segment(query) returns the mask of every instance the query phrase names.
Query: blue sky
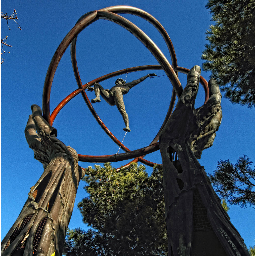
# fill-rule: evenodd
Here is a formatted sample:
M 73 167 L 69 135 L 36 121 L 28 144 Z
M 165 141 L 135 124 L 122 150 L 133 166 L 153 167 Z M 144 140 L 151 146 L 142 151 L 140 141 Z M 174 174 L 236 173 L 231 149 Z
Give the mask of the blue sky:
M 13 47 L 3 56 L 5 60 L 1 67 L 1 179 L 1 234 L 3 238 L 18 216 L 27 198 L 29 190 L 36 182 L 43 172 L 43 166 L 33 158 L 33 151 L 28 147 L 24 135 L 24 129 L 33 103 L 42 106 L 42 95 L 45 76 L 52 57 L 59 44 L 80 17 L 87 12 L 115 5 L 129 5 L 143 9 L 159 20 L 170 36 L 176 52 L 179 66 L 190 68 L 195 65 L 202 65 L 201 55 L 207 42 L 205 33 L 211 23 L 211 15 L 205 7 L 208 1 L 162 0 L 157 2 L 151 0 L 109 1 L 66 1 L 11 1 L 2 0 L 2 12 L 12 13 L 16 8 L 22 30 L 13 22 L 9 24 L 11 31 L 2 21 L 2 38 L 8 35 L 8 41 Z M 139 41 L 123 28 L 108 21 L 100 20 L 88 27 L 78 36 L 77 47 L 77 58 L 79 70 L 83 84 L 108 73 L 125 68 L 139 65 L 158 64 L 152 55 Z M 158 77 L 146 80 L 132 89 L 124 98 L 130 121 L 131 132 L 127 134 L 124 143 L 131 150 L 146 146 L 152 141 L 161 126 L 168 108 L 172 91 L 172 86 L 163 71 L 156 71 Z M 239 157 L 246 155 L 253 161 L 255 156 L 254 141 L 254 109 L 231 104 L 227 99 L 222 98 L 223 120 L 212 148 L 205 150 L 199 162 L 203 165 L 208 173 L 212 173 L 216 168 L 218 161 L 228 159 L 235 164 Z M 103 131 L 92 116 L 83 100 L 82 95 L 78 95 L 64 107 L 57 117 L 53 125 L 58 131 L 58 138 L 81 154 L 95 155 L 116 154 L 119 148 Z M 54 78 L 51 96 L 51 111 L 65 97 L 77 88 L 73 72 L 68 48 L 61 60 Z M 254 211 L 252 207 L 242 209 L 238 206 L 230 206 L 229 214 L 232 222 L 244 239 L 247 246 L 254 246 Z M 124 135 L 122 118 L 116 107 L 112 107 L 103 101 L 94 106 L 101 119 L 118 139 L 122 140 Z M 143 19 L 129 15 L 124 15 L 148 34 L 163 52 L 169 60 L 168 49 L 156 29 Z M 79 187 L 74 209 L 69 228 L 87 228 L 82 222 L 81 215 L 77 208 L 77 204 L 85 195 L 82 181 Z M 147 70 L 120 76 L 128 82 L 147 74 Z M 161 163 L 160 153 L 156 151 L 145 158 L 151 161 Z M 197 108 L 204 103 L 204 91 L 200 88 L 196 103 Z M 102 82 L 103 87 L 110 89 L 114 84 L 115 78 Z M 179 77 L 183 86 L 186 82 L 186 76 L 181 74 Z M 209 81 L 210 72 L 202 72 L 203 77 Z M 123 165 L 127 162 L 113 163 L 114 168 Z M 80 163 L 83 168 L 95 163 Z M 93 93 L 87 92 L 90 99 L 94 97 Z M 152 168 L 147 168 L 149 174 Z

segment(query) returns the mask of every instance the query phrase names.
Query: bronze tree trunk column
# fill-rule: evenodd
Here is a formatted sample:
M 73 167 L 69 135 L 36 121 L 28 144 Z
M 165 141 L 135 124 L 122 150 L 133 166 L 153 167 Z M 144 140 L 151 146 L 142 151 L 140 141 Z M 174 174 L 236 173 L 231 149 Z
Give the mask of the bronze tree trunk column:
M 78 166 L 78 157 L 76 151 L 70 147 L 66 147 L 63 143 L 56 138 L 56 130 L 50 126 L 42 117 L 41 109 L 37 106 L 33 104 L 32 109 L 32 115 L 30 115 L 25 131 L 26 138 L 29 145 L 34 151 L 36 159 L 43 163 L 44 167 L 44 172 L 36 184 L 31 189 L 27 200 L 21 212 L 16 221 L 2 242 L 2 256 L 9 255 L 22 255 L 30 256 L 34 255 L 57 256 L 61 255 L 64 248 L 65 236 L 72 212 L 79 182 L 84 174 L 82 168 Z
M 230 221 L 228 216 L 221 204 L 220 200 L 215 193 L 203 168 L 196 159 L 196 157 L 200 158 L 202 151 L 212 145 L 222 117 L 220 104 L 221 98 L 219 88 L 212 79 L 209 83 L 210 97 L 207 103 L 198 109 L 194 110 L 194 104 L 198 88 L 200 73 L 200 66 L 195 66 L 189 71 L 187 84 L 172 115 L 168 121 L 161 134 L 159 144 L 162 157 L 164 174 L 163 181 L 165 197 L 166 217 L 168 240 L 168 251 L 170 256 L 239 256 L 250 256 L 242 238 Z

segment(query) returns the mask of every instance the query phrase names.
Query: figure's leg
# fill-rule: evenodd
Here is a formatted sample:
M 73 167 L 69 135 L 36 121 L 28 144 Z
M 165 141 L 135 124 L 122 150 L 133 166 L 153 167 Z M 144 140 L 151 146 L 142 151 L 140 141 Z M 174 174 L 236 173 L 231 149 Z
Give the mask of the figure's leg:
M 113 97 L 111 93 L 109 93 L 109 90 L 103 88 L 100 84 L 96 83 L 94 85 L 94 89 L 96 97 L 96 98 L 91 100 L 92 103 L 99 102 L 101 102 L 100 97 L 101 95 L 105 101 L 112 106 L 116 104 L 115 103 Z
M 101 89 L 104 90 L 102 86 L 100 84 L 96 83 L 94 85 L 94 90 L 96 98 L 92 99 L 91 101 L 92 103 L 101 102 L 100 97 L 100 91 Z
M 126 127 L 122 130 L 129 132 L 130 132 L 129 124 L 129 120 L 128 115 L 126 112 L 124 103 L 123 99 L 123 95 L 120 89 L 118 91 L 118 89 L 114 91 L 114 94 L 115 104 L 117 107 L 122 116 Z

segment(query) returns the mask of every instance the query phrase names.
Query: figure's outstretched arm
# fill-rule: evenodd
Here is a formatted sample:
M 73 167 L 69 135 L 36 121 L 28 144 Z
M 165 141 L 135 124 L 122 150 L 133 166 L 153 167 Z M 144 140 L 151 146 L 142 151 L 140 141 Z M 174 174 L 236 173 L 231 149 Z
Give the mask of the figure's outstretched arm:
M 149 74 L 140 78 L 129 83 L 126 83 L 126 87 L 127 85 L 130 89 L 131 88 L 143 81 L 147 78 L 152 76 L 156 76 L 156 74 L 154 73 L 150 73 L 152 74 Z

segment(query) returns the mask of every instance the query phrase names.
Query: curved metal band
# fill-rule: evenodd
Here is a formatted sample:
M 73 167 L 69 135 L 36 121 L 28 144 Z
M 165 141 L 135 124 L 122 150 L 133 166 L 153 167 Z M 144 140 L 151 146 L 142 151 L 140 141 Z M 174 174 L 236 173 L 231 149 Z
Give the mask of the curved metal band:
M 80 161 L 89 162 L 115 162 L 130 159 L 134 157 L 135 157 L 135 159 L 124 166 L 123 167 L 123 168 L 128 166 L 133 162 L 137 162 L 139 161 L 152 167 L 157 163 L 155 163 L 151 162 L 143 158 L 145 155 L 153 152 L 158 150 L 159 148 L 159 143 L 157 142 L 159 138 L 160 128 L 159 132 L 155 138 L 150 144 L 150 145 L 144 148 L 126 152 L 121 154 L 115 155 L 89 156 L 91 155 L 78 155 Z M 203 86 L 205 91 L 205 103 L 208 101 L 209 97 L 209 92 L 208 83 L 201 75 L 200 77 L 200 82 Z M 191 70 L 181 67 L 177 67 L 177 71 L 186 74 Z M 121 145 L 125 147 L 122 143 Z M 168 121 L 167 119 L 166 122 Z
M 180 85 L 179 81 L 172 68 L 166 58 L 149 37 L 132 23 L 120 16 L 116 15 L 109 17 L 104 17 L 110 14 L 105 12 L 100 15 L 94 15 L 97 13 L 93 12 L 84 16 L 83 19 L 79 19 L 78 25 L 83 27 L 83 30 L 86 26 L 86 21 L 88 25 L 96 20 L 101 16 L 105 19 L 108 19 L 117 23 L 120 24 L 120 19 L 122 20 L 121 25 L 134 34 L 131 30 L 135 30 L 136 34 L 135 36 L 139 38 L 144 44 L 148 48 L 147 46 L 149 43 L 152 54 L 160 61 L 163 59 L 163 63 L 172 70 L 172 74 L 171 78 L 176 82 L 177 89 Z M 73 37 L 76 38 L 77 34 L 82 30 L 75 26 L 62 41 L 55 54 L 50 65 L 46 78 L 43 96 L 43 109 L 44 115 L 46 119 L 50 122 L 48 115 L 50 107 L 49 106 L 50 104 L 49 99 L 51 86 L 54 74 L 56 70 L 58 62 L 65 51 L 70 42 L 71 35 L 76 33 L 76 36 Z M 127 152 L 128 149 L 122 145 L 122 149 L 123 147 Z M 142 35 L 143 36 L 142 40 L 138 35 Z M 48 108 L 46 108 L 44 106 L 48 104 Z M 174 78 L 172 77 L 174 74 Z M 170 73 L 169 78 L 170 80 Z M 47 100 L 44 99 L 47 98 Z
M 132 161 L 125 166 L 127 166 L 132 162 L 136 162 L 140 161 L 150 166 L 154 166 L 156 163 L 151 162 L 143 158 L 145 153 L 150 153 L 158 150 L 158 146 L 157 142 L 158 140 L 157 136 L 150 144 L 149 146 L 143 149 L 139 149 L 131 151 L 126 147 L 114 136 L 114 141 L 119 145 L 123 147 L 125 151 L 130 153 L 119 154 L 121 155 L 105 155 L 101 156 L 83 155 L 79 154 L 79 160 L 87 162 L 104 162 L 119 161 L 129 159 L 135 156 L 136 158 Z M 129 72 L 133 72 L 143 70 L 147 70 L 154 69 L 152 70 L 162 69 L 161 65 L 147 65 L 143 66 L 139 66 L 125 69 L 114 72 L 108 74 L 91 81 L 86 84 L 82 86 L 82 88 L 74 91 L 58 104 L 59 105 L 55 108 L 50 117 L 50 121 L 51 125 L 59 112 L 68 102 L 76 96 L 93 83 L 103 81 L 112 77 Z M 201 76 L 200 81 L 204 88 L 206 97 L 206 102 L 209 97 L 209 93 L 208 84 L 206 80 Z M 182 67 L 177 67 L 177 71 L 187 74 L 190 70 Z M 96 113 L 96 118 L 100 119 Z M 87 102 L 91 105 L 90 101 Z M 105 124 L 101 121 L 103 125 Z
M 98 17 L 104 19 L 115 22 L 116 23 L 120 25 L 129 31 L 142 42 L 145 46 L 152 54 L 156 59 L 162 67 L 172 84 L 178 95 L 179 96 L 180 96 L 183 90 L 181 86 L 181 84 L 173 68 L 162 52 L 157 46 L 144 32 L 131 22 L 123 17 L 113 13 L 102 11 L 98 11 Z
M 51 88 L 54 76 L 59 62 L 65 51 L 73 39 L 86 27 L 100 18 L 106 19 L 114 22 L 124 27 L 134 35 L 148 48 L 158 61 L 163 68 L 179 95 L 181 94 L 182 90 L 179 80 L 172 67 L 168 61 L 160 50 L 148 36 L 141 30 L 131 22 L 124 18 L 116 14 L 108 12 L 102 11 L 95 11 L 87 14 L 75 25 L 65 37 L 57 49 L 53 57 L 49 67 L 47 73 L 44 86 L 43 97 L 43 114 L 45 119 L 49 122 L 50 110 L 50 96 Z
M 80 161 L 87 162 L 95 162 L 99 163 L 110 162 L 116 162 L 126 160 L 148 154 L 156 151 L 159 150 L 159 143 L 154 143 L 156 144 L 153 144 L 144 148 L 138 149 L 133 151 L 129 151 L 129 152 L 111 155 L 95 156 L 86 155 L 82 155 L 78 154 L 79 158 Z M 145 161 L 146 163 L 148 162 L 149 164 L 153 162 Z
M 106 11 L 116 13 L 122 13 L 131 14 L 142 18 L 146 20 L 154 26 L 159 32 L 165 41 L 169 51 L 174 69 L 177 67 L 177 58 L 175 52 L 174 47 L 170 38 L 168 34 L 160 22 L 154 17 L 148 13 L 141 9 L 135 7 L 129 6 L 119 5 L 121 6 L 113 6 L 102 9 L 98 11 Z M 72 63 L 74 64 L 76 63 L 76 59 L 75 57 L 76 53 L 75 48 L 76 43 L 76 39 L 75 37 L 70 47 L 74 49 L 72 51 L 71 49 Z M 88 14 L 86 14 L 81 17 L 80 18 L 77 22 L 78 23 L 87 17 Z M 76 70 L 78 68 L 75 64 L 74 67 L 76 66 Z
M 162 67 L 159 65 L 145 65 L 141 66 L 138 66 L 124 69 L 113 72 L 100 77 L 93 80 L 83 85 L 78 89 L 69 94 L 68 96 L 59 103 L 50 116 L 50 125 L 52 126 L 53 123 L 56 117 L 62 108 L 72 99 L 76 96 L 81 93 L 87 88 L 97 82 L 101 82 L 110 78 L 121 75 L 127 73 L 145 70 L 162 70 Z M 92 113 L 97 120 L 98 116 L 87 97 L 86 93 L 86 101 L 87 105 L 90 105 L 90 111 L 92 108 L 93 112 Z
M 50 96 L 53 79 L 57 68 L 60 61 L 64 53 L 71 42 L 73 38 L 75 38 L 84 28 L 97 19 L 97 11 L 93 11 L 93 12 L 88 13 L 85 19 L 78 24 L 72 28 L 62 41 L 56 51 L 54 55 L 48 68 L 44 85 L 43 94 L 42 108 L 43 112 L 43 116 L 49 123 L 50 113 Z
M 150 153 L 158 150 L 157 147 L 154 147 L 153 151 L 150 152 L 153 142 L 146 148 L 147 150 L 138 149 L 138 150 L 131 151 L 118 140 L 107 128 L 101 120 L 93 108 L 86 94 L 86 101 L 92 113 L 104 130 L 106 129 L 108 133 L 113 136 L 111 137 L 115 143 L 122 147 L 126 152 L 129 152 L 129 154 L 121 154 L 121 156 L 116 157 L 116 155 L 100 156 L 78 155 L 80 161 L 89 162 L 109 162 L 114 159 L 116 161 L 122 157 L 124 157 L 124 160 L 132 158 L 146 152 Z M 117 71 L 103 76 L 91 81 L 86 84 L 82 86 L 82 88 L 74 91 L 58 104 L 59 105 L 55 108 L 50 117 L 50 124 L 52 125 L 57 115 L 64 106 L 72 99 L 93 83 L 103 81 L 112 77 L 129 72 L 133 72 L 137 71 L 154 69 L 152 70 L 159 70 L 163 68 L 159 65 L 144 65 L 146 66 L 141 66 L 129 68 Z M 141 159 L 140 156 L 137 160 L 139 160 L 146 164 L 152 166 L 156 164 L 145 159 Z
M 164 39 L 166 43 L 170 53 L 173 64 L 176 69 L 177 65 L 177 60 L 174 49 L 173 45 L 169 36 L 166 31 L 160 23 L 160 22 L 156 20 L 153 16 L 144 11 L 140 9 L 128 6 L 116 6 L 112 7 L 105 8 L 99 11 L 104 11 L 121 12 L 128 13 L 139 16 L 145 19 L 154 25 L 158 30 Z M 95 118 L 111 139 L 115 141 L 121 148 L 127 152 L 129 151 L 109 130 L 98 116 L 95 111 L 91 105 L 85 92 L 83 90 L 82 94 L 85 101 Z M 76 38 L 73 39 L 71 46 L 71 58 L 74 72 L 79 88 L 82 88 L 82 83 L 79 75 L 76 58 Z M 158 140 L 160 131 L 165 124 L 169 118 L 171 114 L 174 107 L 175 100 L 176 94 L 174 91 L 173 93 L 171 101 L 164 123 L 156 136 L 150 145 L 155 144 Z M 155 164 L 144 159 L 140 158 L 135 160 L 142 160 L 146 164 L 151 165 L 151 166 Z M 78 21 L 79 23 L 87 15 L 83 15 Z M 123 17 L 117 16 L 122 19 Z
M 134 7 L 128 6 L 112 6 L 104 8 L 99 11 L 110 11 L 116 13 L 127 13 L 138 16 L 146 20 L 155 26 L 155 28 L 159 31 L 161 35 L 164 39 L 169 50 L 174 68 L 175 70 L 177 66 L 177 60 L 174 48 L 171 40 L 168 34 L 164 28 L 158 20 L 148 13 L 140 9 Z M 79 89 L 82 88 L 82 82 L 80 78 L 76 58 L 76 38 L 74 38 L 71 44 L 71 58 L 75 77 L 77 81 Z M 114 136 L 107 128 L 98 116 L 89 102 L 86 93 L 82 91 L 82 95 L 86 103 L 94 116 L 100 125 L 111 139 L 115 141 L 116 139 Z M 160 132 L 169 118 L 173 110 L 176 96 L 175 90 L 173 92 L 169 108 L 166 115 L 165 119 L 158 133 L 150 145 L 158 141 L 159 135 Z M 85 18 L 87 14 L 85 14 L 79 19 L 77 23 L 78 23 Z M 123 149 L 126 150 L 122 145 L 118 145 Z
M 145 11 L 141 9 L 130 6 L 124 6 L 120 5 L 122 6 L 113 6 L 101 9 L 100 11 L 107 11 L 115 13 L 123 13 L 135 15 L 144 19 L 151 23 L 159 32 L 165 41 L 169 51 L 174 69 L 177 67 L 177 60 L 175 52 L 174 47 L 170 38 L 168 34 L 160 22 L 154 17 Z
M 50 93 L 54 75 L 56 71 L 59 61 L 70 43 L 73 39 L 72 45 L 75 45 L 77 35 L 86 27 L 100 18 L 112 21 L 122 26 L 134 35 L 147 47 L 157 60 L 172 83 L 179 96 L 182 94 L 182 88 L 178 78 L 173 68 L 163 54 L 150 38 L 141 30 L 131 22 L 119 15 L 108 12 L 111 10 L 114 12 L 124 12 L 134 14 L 145 18 L 149 21 L 163 34 L 173 60 L 174 68 L 177 69 L 177 62 L 173 46 L 168 35 L 162 26 L 154 17 L 143 11 L 137 8 L 125 6 L 108 7 L 101 10 L 88 13 L 80 18 L 77 23 L 65 37 L 57 49 L 53 57 L 47 72 L 44 88 L 43 97 L 43 109 L 44 117 L 51 125 L 55 117 L 50 116 Z M 120 141 L 116 141 L 127 153 L 117 155 L 105 156 L 84 156 L 80 155 L 79 160 L 82 161 L 92 162 L 111 161 L 119 161 L 136 157 L 133 161 L 139 160 L 148 163 L 153 163 L 139 157 L 141 156 L 158 150 L 158 144 L 154 142 L 158 139 L 158 134 L 148 147 L 142 149 L 131 151 L 123 145 Z M 94 80 L 82 87 L 82 85 L 77 67 L 76 58 L 74 49 L 71 46 L 71 53 L 73 53 L 72 59 L 74 70 L 80 89 L 76 90 L 62 101 L 63 104 L 61 108 L 72 98 L 81 92 L 86 95 L 86 102 L 89 102 L 87 96 L 83 90 L 88 86 L 93 83 L 100 80 L 100 78 Z M 174 102 L 171 104 L 165 121 L 167 122 L 171 112 L 170 110 L 171 106 L 174 106 Z M 101 120 L 104 130 L 110 131 L 106 128 Z M 96 119 L 99 118 L 95 111 Z

